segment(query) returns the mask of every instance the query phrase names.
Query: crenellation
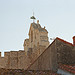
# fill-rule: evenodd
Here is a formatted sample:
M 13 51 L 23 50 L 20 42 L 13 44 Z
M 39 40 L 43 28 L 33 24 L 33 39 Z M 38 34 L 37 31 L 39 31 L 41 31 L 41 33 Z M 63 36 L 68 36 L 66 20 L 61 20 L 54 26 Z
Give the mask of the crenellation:
M 10 52 L 4 52 L 4 57 L 9 57 L 10 56 Z
M 18 51 L 10 51 L 10 57 L 18 57 Z
M 26 51 L 20 50 L 18 52 L 18 67 L 19 69 L 23 69 L 24 67 L 25 61 L 24 63 L 26 56 L 25 52 Z M 23 61 L 23 62 L 22 63 L 22 61 Z
M 23 56 L 25 56 L 25 51 L 21 50 L 19 50 L 18 53 L 18 57 Z
M 7 58 L 3 57 L 1 57 L 0 60 L 0 68 L 6 68 L 6 65 L 8 61 Z
M 18 67 L 18 63 L 17 65 L 18 61 L 18 51 L 10 51 L 10 68 L 13 69 L 17 69 Z

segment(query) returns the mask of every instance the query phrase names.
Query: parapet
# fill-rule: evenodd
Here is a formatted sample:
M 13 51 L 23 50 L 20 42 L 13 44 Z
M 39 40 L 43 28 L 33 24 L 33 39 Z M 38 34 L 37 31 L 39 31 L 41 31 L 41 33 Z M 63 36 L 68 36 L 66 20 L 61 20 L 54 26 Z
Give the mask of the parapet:
M 10 52 L 4 52 L 4 57 L 9 57 L 10 56 Z
M 18 51 L 10 51 L 10 57 L 18 57 Z
M 19 50 L 18 53 L 18 57 L 25 56 L 25 51 L 21 50 Z

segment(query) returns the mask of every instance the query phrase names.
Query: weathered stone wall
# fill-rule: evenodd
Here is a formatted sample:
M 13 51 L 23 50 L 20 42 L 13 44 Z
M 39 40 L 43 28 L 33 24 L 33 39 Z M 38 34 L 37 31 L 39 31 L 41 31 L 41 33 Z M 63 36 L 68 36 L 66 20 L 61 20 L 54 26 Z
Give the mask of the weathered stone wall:
M 8 62 L 9 52 L 5 52 L 4 55 L 4 57 L 0 57 L 0 68 L 9 68 Z
M 27 69 L 28 67 L 28 70 L 50 70 L 57 71 L 58 65 L 59 63 L 66 64 L 75 64 L 75 47 L 72 45 L 60 40 L 56 39 L 52 44 L 51 43 L 47 49 L 46 50 L 44 46 L 38 46 L 37 48 L 35 47 L 33 48 L 29 55 L 26 55 L 25 51 L 19 50 L 21 51 L 14 51 L 6 52 L 4 53 L 4 57 L 0 57 L 0 68 L 15 69 Z
M 32 50 L 31 48 L 29 49 L 27 54 L 28 58 L 30 61 L 30 63 L 32 63 L 43 53 L 46 48 L 45 46 L 39 46 L 36 48 L 35 46 Z
M 17 62 L 18 66 L 18 69 L 24 69 L 25 67 L 25 62 L 26 58 L 25 51 L 20 51 L 22 50 L 18 51 L 18 64 Z
M 40 56 L 41 57 L 37 57 L 39 58 L 32 64 L 31 65 L 28 69 L 29 70 L 50 70 L 57 71 L 58 66 L 57 61 L 57 52 L 55 46 L 56 46 L 56 42 L 52 43 Z
M 8 61 L 7 58 L 4 57 L 0 57 L 0 68 L 5 68 L 7 64 Z
M 58 40 L 57 41 L 56 45 L 57 51 L 57 55 L 58 63 L 67 64 L 73 64 L 75 62 L 72 57 L 74 57 L 72 56 L 75 55 L 74 53 L 73 55 L 73 52 L 72 53 L 73 49 L 72 51 L 73 47 L 73 46 L 62 41 Z
M 39 39 L 40 37 L 39 41 L 39 45 L 46 46 L 46 49 L 49 45 L 48 37 L 48 33 L 46 32 L 40 32 L 39 36 L 40 34 Z
M 72 56 L 71 60 L 72 64 L 75 64 L 75 45 L 74 48 L 73 47 L 71 54 L 72 52 L 71 56 Z
M 32 58 L 31 60 L 31 56 L 29 59 L 28 55 L 27 57 L 25 51 L 19 50 L 21 51 L 14 51 L 6 52 L 4 53 L 4 57 L 0 57 L 0 68 L 13 69 L 28 69 L 26 68 L 30 65 Z
M 18 51 L 11 51 L 10 54 L 10 69 L 17 69 L 18 67 Z
M 24 46 L 24 51 L 27 53 L 29 46 L 29 39 L 25 39 L 23 46 Z
M 8 69 L 10 68 L 10 52 L 4 52 L 4 57 L 7 61 L 5 68 Z
M 47 48 L 49 46 L 49 41 L 48 41 L 48 33 L 47 30 L 44 28 L 42 28 L 40 24 L 37 24 L 37 23 L 31 23 L 30 30 L 29 30 L 29 39 L 28 39 L 28 42 L 26 41 L 27 39 L 25 39 L 25 41 L 24 41 L 24 50 L 27 52 L 28 51 L 28 48 L 35 48 L 35 47 L 38 48 L 38 46 L 45 46 Z M 28 43 L 28 44 L 27 44 Z

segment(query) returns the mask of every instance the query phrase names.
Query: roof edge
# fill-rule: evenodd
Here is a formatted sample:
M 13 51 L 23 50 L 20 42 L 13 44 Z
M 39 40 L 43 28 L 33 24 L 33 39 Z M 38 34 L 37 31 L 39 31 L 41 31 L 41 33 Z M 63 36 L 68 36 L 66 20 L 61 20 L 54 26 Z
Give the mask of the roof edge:
M 73 44 L 64 40 L 60 38 L 57 37 L 55 38 L 59 40 L 72 46 L 75 46 Z

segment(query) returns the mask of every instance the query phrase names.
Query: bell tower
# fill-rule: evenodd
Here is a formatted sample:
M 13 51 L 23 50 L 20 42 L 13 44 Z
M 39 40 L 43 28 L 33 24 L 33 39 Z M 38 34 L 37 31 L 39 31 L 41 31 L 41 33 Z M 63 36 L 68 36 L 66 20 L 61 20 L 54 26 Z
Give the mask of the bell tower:
M 38 19 L 36 24 L 35 22 L 35 18 L 36 19 L 34 15 L 34 12 L 32 17 L 29 18 L 33 20 L 34 21 L 30 24 L 29 35 L 29 39 L 25 39 L 24 45 L 24 49 L 27 53 L 27 50 L 29 53 L 30 50 L 35 51 L 36 51 L 40 50 L 41 54 L 43 50 L 49 46 L 48 36 L 48 32 L 44 26 L 44 28 L 42 27 L 41 26 L 39 22 L 39 21 Z

